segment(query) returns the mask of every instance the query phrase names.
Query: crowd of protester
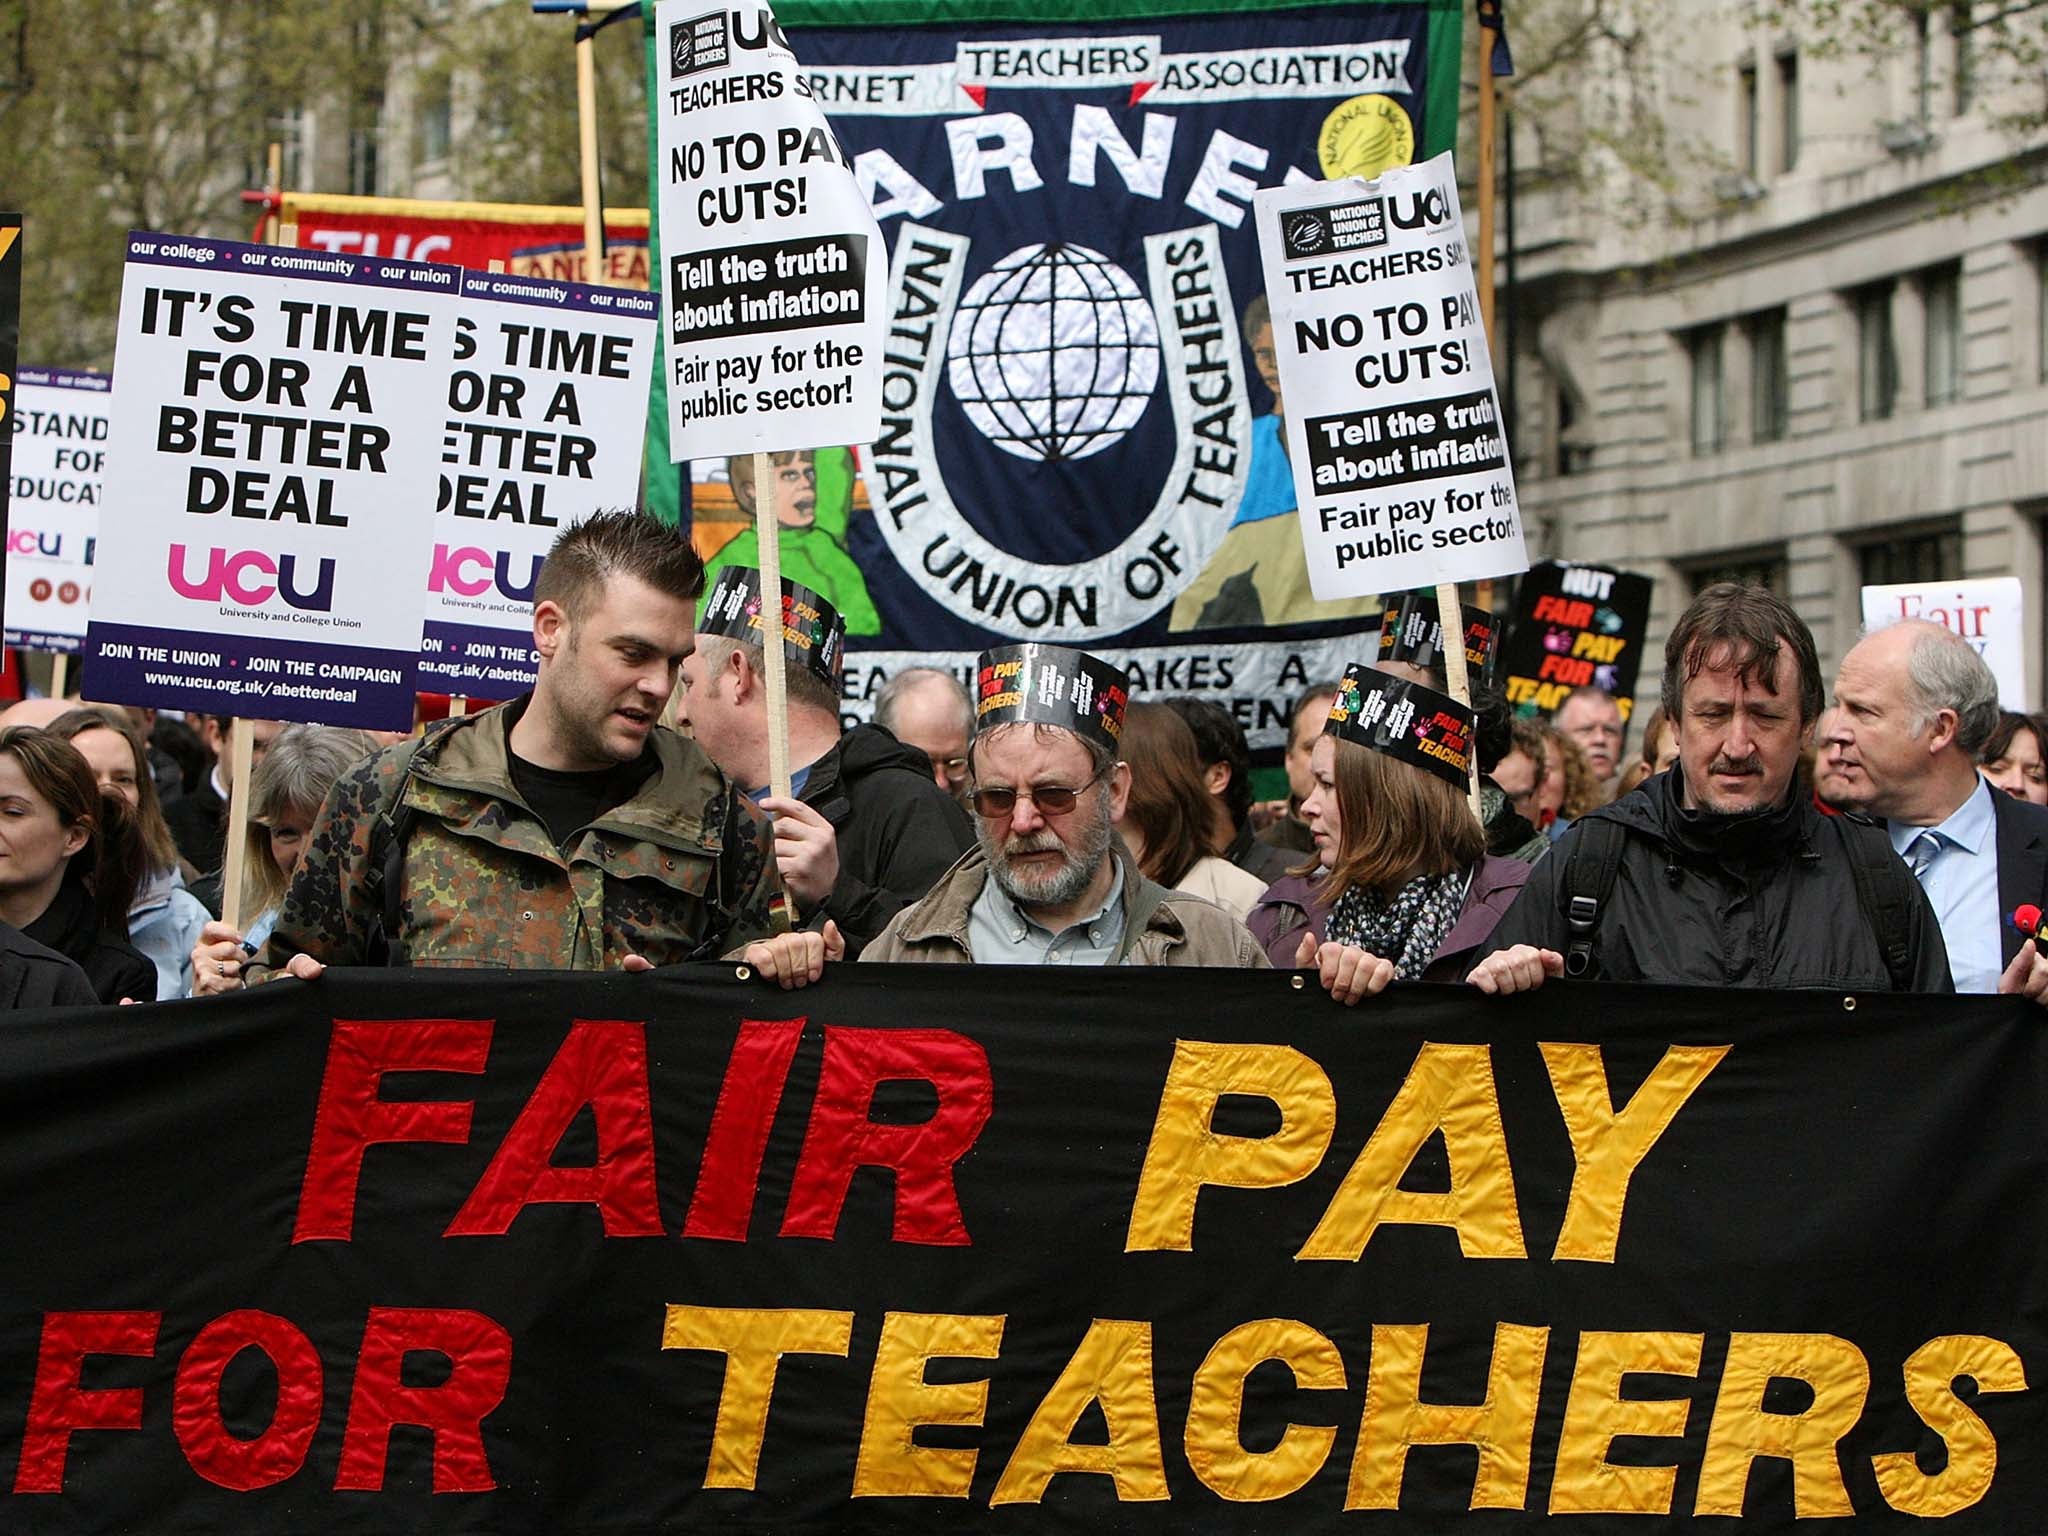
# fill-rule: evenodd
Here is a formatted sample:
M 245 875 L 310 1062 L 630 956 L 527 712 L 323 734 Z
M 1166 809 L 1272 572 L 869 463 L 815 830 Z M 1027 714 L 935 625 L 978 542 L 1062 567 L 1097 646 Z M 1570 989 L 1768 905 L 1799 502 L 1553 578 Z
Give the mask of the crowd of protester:
M 1495 994 L 1581 980 L 2048 994 L 2048 965 L 2011 914 L 2048 903 L 2048 721 L 2000 709 L 1991 673 L 1971 646 L 1932 624 L 1904 623 L 1867 635 L 1826 679 L 1805 623 L 1759 587 L 1710 587 L 1677 620 L 1641 713 L 1593 688 L 1576 689 L 1549 719 L 1514 714 L 1482 685 L 1469 707 L 1449 696 L 1435 642 L 1393 651 L 1365 643 L 1351 666 L 1293 699 L 1284 756 L 1287 798 L 1255 805 L 1248 740 L 1231 712 L 1197 697 L 1126 701 L 1127 679 L 1094 656 L 1057 646 L 1008 646 L 982 655 L 972 690 L 945 669 L 912 667 L 887 679 L 868 725 L 841 719 L 842 619 L 821 595 L 784 581 L 788 794 L 773 793 L 762 612 L 776 608 L 755 569 L 728 565 L 712 586 L 686 539 L 626 513 L 598 515 L 562 536 L 535 582 L 536 685 L 527 696 L 397 736 L 254 721 L 247 785 L 235 783 L 229 719 L 29 699 L 0 714 L 0 1006 L 124 1003 L 219 995 L 282 975 L 314 982 L 328 964 L 642 970 L 679 961 L 739 958 L 771 983 L 802 987 L 844 961 L 1225 966 L 1305 969 L 1345 1005 L 1404 981 L 1461 982 Z M 237 797 L 248 801 L 240 858 L 225 846 Z

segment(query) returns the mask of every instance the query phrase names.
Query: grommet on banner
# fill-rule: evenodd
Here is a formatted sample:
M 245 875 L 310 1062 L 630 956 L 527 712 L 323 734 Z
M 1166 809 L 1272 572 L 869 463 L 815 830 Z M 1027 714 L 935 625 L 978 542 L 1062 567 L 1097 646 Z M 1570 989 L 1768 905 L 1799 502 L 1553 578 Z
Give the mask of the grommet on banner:
M 1293 989 L 1299 991 L 1303 989 L 1305 985 L 1305 979 L 1301 974 L 1297 973 L 1290 977 L 1290 983 Z
M 737 980 L 744 981 L 751 979 L 752 971 L 749 966 L 742 964 L 735 967 L 735 975 Z
M 1855 1012 L 1857 1005 L 1857 999 L 1853 996 L 1845 996 L 1843 1000 L 1843 1007 L 1845 1012 Z

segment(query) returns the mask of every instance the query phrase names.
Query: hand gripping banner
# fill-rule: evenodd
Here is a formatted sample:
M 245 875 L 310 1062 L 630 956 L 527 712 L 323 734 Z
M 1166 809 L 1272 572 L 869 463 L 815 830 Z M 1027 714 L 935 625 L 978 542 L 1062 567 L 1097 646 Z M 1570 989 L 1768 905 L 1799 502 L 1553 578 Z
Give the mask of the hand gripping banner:
M 0 1038 L 0 1518 L 9 1532 L 1104 1532 L 1788 1532 L 1828 1518 L 1861 1532 L 2035 1532 L 2048 1499 L 2042 1104 L 2048 1032 L 2019 1000 L 1858 997 L 1557 985 L 1532 1000 L 1405 985 L 1351 1013 L 1285 974 L 1154 970 L 974 981 L 946 968 L 852 967 L 791 995 L 706 967 L 629 977 L 337 972 L 216 1001 L 12 1016 Z

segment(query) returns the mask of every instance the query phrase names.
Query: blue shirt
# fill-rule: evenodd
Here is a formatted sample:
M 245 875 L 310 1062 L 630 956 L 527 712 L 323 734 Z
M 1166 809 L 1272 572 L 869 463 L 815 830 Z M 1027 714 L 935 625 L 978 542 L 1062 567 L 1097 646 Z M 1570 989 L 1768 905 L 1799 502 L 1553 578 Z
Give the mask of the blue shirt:
M 1929 829 L 1889 820 L 1888 829 L 1893 846 L 1914 870 L 1936 913 L 1948 954 L 1957 993 L 1994 994 L 2003 969 L 2001 915 L 1999 909 L 1995 811 L 1992 786 L 1980 777 L 1974 791 L 1950 817 L 1931 831 L 1938 845 L 1930 860 L 1917 857 L 1912 845 Z
M 1055 934 L 1022 911 L 1001 888 L 991 869 L 969 913 L 969 947 L 975 964 L 1108 965 L 1114 961 L 1123 939 L 1124 915 L 1121 900 L 1125 881 L 1121 862 L 1113 861 L 1113 880 L 1101 909 Z

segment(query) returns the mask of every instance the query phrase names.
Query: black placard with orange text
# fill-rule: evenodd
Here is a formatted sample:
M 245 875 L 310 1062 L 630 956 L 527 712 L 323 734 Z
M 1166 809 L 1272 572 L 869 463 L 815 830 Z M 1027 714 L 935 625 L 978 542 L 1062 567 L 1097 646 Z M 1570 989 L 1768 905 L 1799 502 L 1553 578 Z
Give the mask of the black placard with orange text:
M 1852 1517 L 1855 1531 L 2033 1532 L 2048 1501 L 2047 1160 L 2041 1135 L 2048 1032 L 2021 1002 L 1708 992 L 1557 985 L 1524 1000 L 1414 986 L 1345 1011 L 1286 975 L 1156 970 L 1087 975 L 854 966 L 789 995 L 711 969 L 595 978 L 337 972 L 213 1002 L 14 1016 L 0 1035 L 0 1526 L 11 1532 L 855 1532 L 1791 1531 L 1795 1518 Z
M 1651 578 L 1639 574 L 1575 562 L 1542 561 L 1519 579 L 1514 613 L 1497 670 L 1507 701 L 1517 712 L 1552 715 L 1577 687 L 1596 687 L 1616 698 L 1626 722 L 1632 712 L 1654 588 Z

